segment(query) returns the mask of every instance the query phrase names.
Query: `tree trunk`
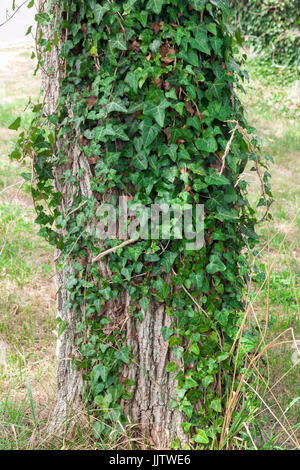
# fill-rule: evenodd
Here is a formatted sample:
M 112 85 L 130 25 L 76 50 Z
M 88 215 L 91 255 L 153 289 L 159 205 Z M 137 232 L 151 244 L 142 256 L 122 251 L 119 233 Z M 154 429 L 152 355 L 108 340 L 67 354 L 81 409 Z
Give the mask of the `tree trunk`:
M 168 341 L 164 341 L 162 334 L 162 326 L 171 326 L 171 318 L 165 312 L 165 305 L 151 300 L 142 324 L 137 318 L 129 316 L 128 308 L 130 303 L 129 293 L 123 292 L 115 303 L 111 301 L 107 302 L 101 314 L 109 317 L 113 325 L 125 317 L 126 341 L 134 356 L 134 361 L 122 371 L 121 376 L 135 381 L 136 385 L 131 400 L 122 401 L 123 413 L 135 427 L 138 434 L 144 436 L 151 446 L 161 449 L 168 449 L 173 439 L 179 438 L 182 446 L 187 443 L 187 437 L 180 424 L 184 421 L 183 413 L 169 406 L 170 398 L 175 398 L 176 382 L 174 377 L 176 373 L 166 373 L 166 366 L 171 360 L 176 361 L 169 348 Z M 67 325 L 57 341 L 57 400 L 50 427 L 51 432 L 64 433 L 68 424 L 72 419 L 76 419 L 76 414 L 81 407 L 82 376 L 79 370 L 74 367 L 72 359 L 79 359 L 79 353 L 76 344 L 76 320 L 85 313 L 63 307 L 70 302 L 70 293 L 67 287 L 67 280 L 74 272 L 71 261 L 56 273 L 57 293 L 57 317 Z M 55 110 L 59 95 L 60 83 L 63 76 L 59 58 L 59 45 L 53 46 L 52 51 L 44 54 L 45 64 L 44 70 L 51 68 L 53 72 L 50 76 L 43 72 L 43 85 L 46 97 L 46 114 L 51 115 Z M 84 171 L 76 192 L 87 198 L 93 197 L 90 185 L 92 175 L 87 157 L 74 144 L 68 146 L 68 158 L 72 163 L 71 174 L 76 175 L 80 167 Z M 70 184 L 61 184 L 61 177 L 66 169 L 66 164 L 53 168 L 55 189 L 62 194 L 60 211 L 65 215 L 72 204 L 72 197 L 75 188 Z M 99 270 L 106 279 L 110 277 L 109 269 L 105 263 L 99 261 Z M 96 219 L 86 227 L 86 231 L 92 233 L 96 224 Z M 59 140 L 56 144 L 56 151 L 64 149 L 64 142 Z M 50 35 L 50 27 L 44 29 L 45 36 Z M 60 253 L 56 252 L 56 264 L 58 264 Z
M 182 444 L 186 443 L 187 437 L 180 424 L 184 421 L 182 414 L 177 410 L 171 410 L 169 403 L 171 397 L 175 398 L 176 382 L 173 374 L 166 372 L 166 367 L 169 362 L 174 359 L 171 355 L 168 342 L 163 340 L 161 331 L 163 326 L 171 327 L 171 318 L 165 314 L 165 307 L 151 302 L 142 324 L 136 319 L 130 318 L 127 323 L 127 344 L 130 345 L 135 358 L 136 364 L 132 364 L 125 371 L 126 377 L 134 380 L 136 384 L 132 399 L 129 403 L 124 404 L 124 410 L 126 415 L 131 417 L 132 422 L 138 424 L 143 432 L 150 438 L 154 446 L 161 449 L 168 448 L 173 439 L 179 438 Z
M 56 404 L 52 419 L 49 428 L 50 433 L 55 432 L 64 433 L 70 417 L 72 413 L 76 412 L 80 404 L 80 396 L 82 385 L 82 380 L 81 373 L 72 366 L 72 357 L 77 357 L 78 355 L 75 344 L 75 338 L 76 320 L 79 314 L 70 309 L 65 309 L 64 305 L 69 299 L 69 292 L 66 287 L 67 281 L 67 276 L 71 274 L 72 270 L 71 265 L 64 267 L 60 272 L 57 268 L 60 254 L 57 249 L 55 253 L 56 275 L 57 299 L 57 318 L 68 325 L 57 340 L 57 347 L 56 352 L 58 361 L 57 372 L 57 393 Z M 45 102 L 47 115 L 49 116 L 55 112 L 59 96 L 60 86 L 60 82 L 63 77 L 59 59 L 60 49 L 60 45 L 54 46 L 53 44 L 52 51 L 43 54 L 45 62 L 42 72 L 43 87 L 45 94 Z M 62 192 L 63 197 L 62 201 L 61 210 L 67 209 L 67 207 L 72 188 L 68 186 L 63 188 L 59 182 L 63 168 L 53 168 L 55 189 Z M 49 38 L 51 30 L 50 25 L 42 30 L 45 37 Z M 57 150 L 62 147 L 63 142 L 57 142 Z M 49 68 L 53 69 L 51 74 L 45 73 Z M 43 3 L 42 1 L 39 8 L 43 9 Z M 70 156 L 74 151 L 74 149 L 70 149 Z

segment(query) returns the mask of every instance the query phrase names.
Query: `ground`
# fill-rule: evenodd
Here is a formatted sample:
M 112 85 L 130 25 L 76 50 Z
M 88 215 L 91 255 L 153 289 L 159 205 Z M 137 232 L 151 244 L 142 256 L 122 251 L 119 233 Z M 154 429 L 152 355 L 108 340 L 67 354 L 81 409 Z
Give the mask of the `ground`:
M 22 165 L 10 162 L 8 154 L 16 135 L 6 128 L 21 112 L 25 128 L 30 118 L 30 110 L 25 110 L 29 95 L 34 102 L 39 93 L 40 79 L 32 76 L 34 65 L 30 59 L 31 45 L 0 49 L 0 293 L 0 449 L 79 448 L 96 445 L 87 441 L 86 435 L 77 434 L 76 440 L 48 440 L 43 433 L 52 410 L 55 396 L 55 290 L 52 265 L 53 251 L 37 234 L 38 228 L 34 222 L 34 213 L 28 186 L 22 179 Z M 274 162 L 270 167 L 275 202 L 272 209 L 273 221 L 259 228 L 262 237 L 260 265 L 267 275 L 267 281 L 261 289 L 257 284 L 250 286 L 249 323 L 263 330 L 267 324 L 265 344 L 280 336 L 276 343 L 290 341 L 270 348 L 262 361 L 253 365 L 253 372 L 259 378 L 255 392 L 258 396 L 258 410 L 253 410 L 257 427 L 245 427 L 245 439 L 249 438 L 253 448 L 270 448 L 275 445 L 285 449 L 297 446 L 297 409 L 300 384 L 297 378 L 297 362 L 299 358 L 293 338 L 299 338 L 300 262 L 300 164 L 300 82 L 280 70 L 264 70 L 253 58 L 249 64 L 250 82 L 245 84 L 246 94 L 242 96 L 249 120 L 262 140 L 262 153 L 273 156 Z M 252 200 L 257 197 L 258 184 L 250 172 L 246 176 L 251 183 L 250 188 Z M 262 375 L 269 386 L 263 386 Z
M 29 118 L 29 111 L 24 111 L 29 96 L 36 100 L 40 87 L 39 77 L 33 77 L 33 65 L 29 58 L 30 46 L 1 50 L 0 55 L 1 69 L 0 73 L 1 89 L 0 120 L 1 157 L 0 170 L 0 218 L 1 222 L 0 235 L 0 309 L 1 313 L 0 334 L 2 349 L 2 363 L 0 383 L 1 402 L 0 407 L 0 448 L 10 446 L 7 433 L 16 436 L 14 446 L 20 446 L 19 439 L 24 440 L 23 445 L 31 433 L 26 431 L 28 413 L 32 417 L 32 413 L 28 406 L 28 389 L 32 389 L 35 410 L 41 420 L 47 419 L 54 395 L 55 383 L 55 296 L 52 267 L 52 249 L 37 234 L 37 227 L 34 223 L 34 213 L 30 196 L 21 175 L 22 167 L 11 162 L 8 157 L 11 142 L 15 137 L 15 133 L 6 129 L 15 116 L 21 112 L 25 125 Z M 6 422 L 12 423 L 8 432 Z

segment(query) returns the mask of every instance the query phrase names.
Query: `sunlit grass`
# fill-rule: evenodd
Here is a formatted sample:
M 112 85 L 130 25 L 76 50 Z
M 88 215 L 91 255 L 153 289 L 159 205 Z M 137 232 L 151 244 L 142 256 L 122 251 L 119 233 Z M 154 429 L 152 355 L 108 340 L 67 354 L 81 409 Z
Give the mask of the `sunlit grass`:
M 1 68 L 0 74 L 1 88 L 0 123 L 0 314 L 0 449 L 33 448 L 35 440 L 32 436 L 37 432 L 34 425 L 26 381 L 30 384 L 38 418 L 43 423 L 49 416 L 55 394 L 55 337 L 53 333 L 55 326 L 55 292 L 52 268 L 53 250 L 44 240 L 37 236 L 38 226 L 34 223 L 35 215 L 28 189 L 24 183 L 21 173 L 25 171 L 27 164 L 19 165 L 10 161 L 8 156 L 12 143 L 16 138 L 15 133 L 6 129 L 18 115 L 22 115 L 22 126 L 26 128 L 30 119 L 30 110 L 25 110 L 29 95 L 37 97 L 41 83 L 32 77 L 32 66 L 29 57 L 31 51 L 27 48 L 19 51 L 15 48 L 6 52 L 13 57 L 13 62 Z

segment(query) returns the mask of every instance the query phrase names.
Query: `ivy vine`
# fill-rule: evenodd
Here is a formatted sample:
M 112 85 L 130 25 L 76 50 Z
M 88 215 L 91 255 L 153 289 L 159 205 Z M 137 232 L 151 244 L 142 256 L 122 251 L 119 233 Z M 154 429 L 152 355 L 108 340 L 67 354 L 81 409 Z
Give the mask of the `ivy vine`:
M 81 357 L 73 360 L 84 372 L 86 397 L 102 418 L 95 426 L 96 435 L 104 434 L 111 422 L 126 422 L 119 402 L 130 399 L 133 381 L 119 381 L 119 374 L 124 364 L 129 365 L 134 359 L 121 327 L 112 327 L 109 320 L 100 314 L 103 305 L 127 290 L 130 297 L 129 312 L 142 322 L 152 299 L 166 306 L 165 311 L 172 319 L 172 326 L 163 328 L 162 336 L 172 350 L 174 358 L 167 366 L 167 371 L 176 375 L 177 384 L 176 397 L 168 404 L 186 413 L 184 429 L 190 436 L 190 447 L 209 448 L 217 443 L 222 432 L 223 416 L 231 387 L 237 387 L 236 377 L 243 369 L 243 353 L 237 360 L 231 351 L 242 320 L 245 280 L 248 274 L 247 253 L 255 248 L 258 240 L 255 230 L 257 211 L 250 205 L 247 195 L 248 182 L 243 176 L 246 167 L 259 174 L 262 192 L 257 205 L 264 207 L 266 219 L 271 196 L 267 166 L 259 157 L 258 143 L 244 117 L 244 110 L 236 94 L 246 76 L 236 55 L 240 39 L 228 25 L 229 8 L 226 0 L 130 0 L 126 1 L 62 0 L 49 2 L 48 9 L 35 15 L 40 26 L 38 38 L 39 67 L 46 68 L 45 55 L 62 40 L 60 66 L 63 75 L 56 111 L 47 117 L 44 102 L 33 106 L 34 117 L 29 132 L 22 131 L 11 157 L 18 159 L 29 156 L 32 162 L 32 172 L 23 175 L 31 184 L 41 235 L 60 251 L 59 270 L 71 261 L 75 274 L 67 278 L 71 302 L 64 307 L 84 312 L 77 325 L 78 343 Z M 162 201 L 171 204 L 205 204 L 205 246 L 197 251 L 186 251 L 186 240 L 142 240 L 111 253 L 105 259 L 112 273 L 111 279 L 104 278 L 90 256 L 96 257 L 101 250 L 118 245 L 120 241 L 108 239 L 101 248 L 96 234 L 84 230 L 94 218 L 96 209 L 104 198 L 116 206 L 118 194 L 126 194 L 131 202 L 148 206 Z M 83 198 L 77 189 L 85 171 L 80 169 L 74 174 L 68 148 L 75 145 L 88 157 L 93 177 L 91 183 L 92 198 Z M 62 181 L 73 186 L 72 202 L 66 213 L 61 210 L 62 195 L 53 188 L 53 168 L 63 168 Z M 254 340 L 249 331 L 244 350 L 253 348 Z M 44 37 L 43 28 L 51 26 L 50 38 Z M 18 129 L 20 122 L 16 120 L 10 128 Z M 44 70 L 50 77 L 53 70 Z M 67 326 L 60 323 L 60 332 Z M 181 447 L 176 440 L 172 447 Z

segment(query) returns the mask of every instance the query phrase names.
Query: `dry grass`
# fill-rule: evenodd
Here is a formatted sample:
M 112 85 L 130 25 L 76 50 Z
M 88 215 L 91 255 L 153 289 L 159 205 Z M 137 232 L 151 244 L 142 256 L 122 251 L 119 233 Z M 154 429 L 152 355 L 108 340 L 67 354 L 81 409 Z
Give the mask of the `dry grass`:
M 246 358 L 244 373 L 235 378 L 236 389 L 232 388 L 225 415 L 222 436 L 218 448 L 249 448 L 249 438 L 253 449 L 257 450 L 278 448 L 283 449 L 300 449 L 299 384 L 300 347 L 299 334 L 299 319 L 300 315 L 299 302 L 299 287 L 292 282 L 292 288 L 296 310 L 296 315 L 291 318 L 291 323 L 287 323 L 286 313 L 280 305 L 276 305 L 270 296 L 270 277 L 279 258 L 283 254 L 282 258 L 292 276 L 290 264 L 285 246 L 286 236 L 277 251 L 270 254 L 268 245 L 264 254 L 267 268 L 267 275 L 263 283 L 258 287 L 256 282 L 249 286 L 249 294 L 246 311 L 239 331 L 236 337 L 235 343 L 238 347 L 239 354 Z M 257 333 L 256 348 L 248 353 L 243 343 L 243 333 L 253 330 Z M 244 406 L 246 419 L 238 421 L 235 415 L 243 415 Z M 276 318 L 277 328 L 272 327 L 272 317 Z M 244 426 L 244 441 L 240 432 Z M 253 398 L 257 399 L 254 406 Z
M 255 283 L 249 287 L 249 302 L 245 317 L 245 326 L 259 333 L 261 345 L 265 350 L 263 354 L 258 350 L 253 354 L 249 354 L 248 361 L 251 373 L 251 382 L 245 375 L 241 379 L 240 397 L 232 396 L 228 408 L 229 416 L 233 410 L 232 405 L 240 406 L 249 392 L 255 395 L 258 401 L 257 409 L 252 411 L 252 417 L 245 429 L 245 438 L 253 444 L 253 448 L 263 449 L 280 448 L 300 448 L 300 426 L 299 401 L 300 383 L 299 376 L 300 354 L 299 346 L 300 328 L 299 320 L 300 316 L 300 185 L 300 82 L 289 77 L 289 84 L 283 80 L 277 80 L 267 72 L 265 77 L 254 61 L 249 67 L 251 80 L 242 99 L 248 112 L 248 120 L 257 130 L 258 135 L 262 138 L 262 152 L 266 155 L 272 155 L 274 162 L 270 167 L 272 188 L 275 200 L 272 208 L 273 222 L 259 228 L 261 239 L 261 250 L 257 260 L 266 276 L 262 285 Z M 252 186 L 252 199 L 256 198 L 259 190 L 257 183 Z
M 7 158 L 11 139 L 15 138 L 15 133 L 6 129 L 18 113 L 23 112 L 29 96 L 36 97 L 40 88 L 39 78 L 32 78 L 32 64 L 29 59 L 30 47 L 20 50 L 16 48 L 0 52 L 1 111 L 0 126 L 0 262 L 0 336 L 2 347 L 2 357 L 0 369 L 0 398 L 1 404 L 0 423 L 1 429 L 0 448 L 11 445 L 14 447 L 22 445 L 22 436 L 27 438 L 32 427 L 32 416 L 25 379 L 27 376 L 31 389 L 38 419 L 41 423 L 47 419 L 53 406 L 55 391 L 55 337 L 53 333 L 55 326 L 55 288 L 51 274 L 43 268 L 52 264 L 52 250 L 36 235 L 38 227 L 34 223 L 34 213 L 31 200 L 20 174 L 23 170 Z M 3 425 L 4 416 L 21 420 L 21 424 L 14 427 Z

